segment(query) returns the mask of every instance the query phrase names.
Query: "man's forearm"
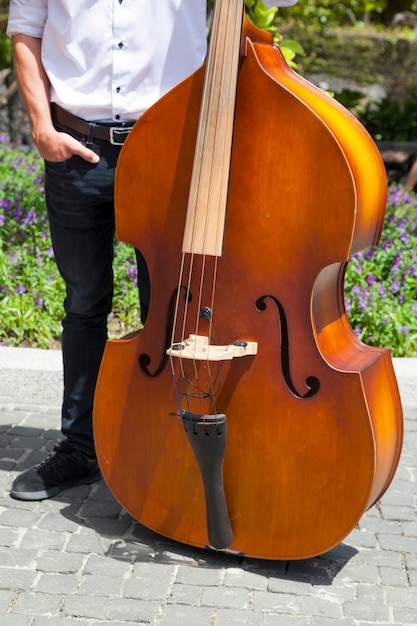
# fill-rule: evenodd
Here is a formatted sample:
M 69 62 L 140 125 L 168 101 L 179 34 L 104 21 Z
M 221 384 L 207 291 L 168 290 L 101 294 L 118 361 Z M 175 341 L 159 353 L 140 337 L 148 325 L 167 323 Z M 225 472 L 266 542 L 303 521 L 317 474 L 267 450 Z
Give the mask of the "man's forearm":
M 47 160 L 54 161 L 64 160 L 75 154 L 92 163 L 97 163 L 99 158 L 96 153 L 68 134 L 63 132 L 57 132 L 54 127 L 51 116 L 49 96 L 50 86 L 48 78 L 42 64 L 41 55 L 41 46 L 42 40 L 22 34 L 12 36 L 15 71 L 19 89 L 27 110 L 30 124 L 33 141 L 42 157 Z
M 42 40 L 25 35 L 18 34 L 12 37 L 14 60 L 14 66 L 19 89 L 27 110 L 32 133 L 35 144 L 45 133 L 50 131 L 52 124 L 50 113 L 49 92 L 49 82 L 46 74 L 43 68 L 41 58 L 41 46 Z

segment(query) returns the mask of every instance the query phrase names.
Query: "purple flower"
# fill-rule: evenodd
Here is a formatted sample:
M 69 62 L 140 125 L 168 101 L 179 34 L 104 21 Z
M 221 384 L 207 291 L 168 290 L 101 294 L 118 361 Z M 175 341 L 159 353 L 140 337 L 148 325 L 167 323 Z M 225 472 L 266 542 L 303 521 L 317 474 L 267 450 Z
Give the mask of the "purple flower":
M 391 241 L 387 241 L 382 243 L 381 248 L 385 251 L 386 251 L 390 250 L 393 246 L 393 242 Z
M 395 272 L 400 268 L 401 264 L 401 256 L 400 254 L 396 254 L 393 260 L 393 262 L 391 268 L 392 272 Z
M 131 279 L 132 284 L 135 285 L 137 284 L 137 277 L 138 273 L 137 266 L 132 264 L 133 265 L 130 265 L 126 271 L 126 274 L 129 279 Z
M 400 281 L 397 279 L 393 281 L 393 282 L 391 285 L 391 290 L 393 294 L 395 294 L 399 292 L 401 285 Z
M 25 285 L 21 284 L 17 286 L 15 292 L 19 295 L 21 295 L 25 293 L 26 291 Z
M 31 225 L 35 222 L 37 215 L 35 211 L 31 210 L 27 213 L 27 215 L 23 222 L 23 226 L 27 226 Z
M 363 311 L 365 311 L 368 307 L 369 303 L 368 302 L 365 298 L 361 298 L 358 302 L 357 305 L 358 310 Z
M 0 207 L 6 210 L 7 211 L 10 207 L 10 200 L 6 198 L 2 198 L 0 201 Z
M 368 260 L 372 260 L 375 255 L 375 249 L 372 248 L 368 250 L 364 256 L 365 259 Z

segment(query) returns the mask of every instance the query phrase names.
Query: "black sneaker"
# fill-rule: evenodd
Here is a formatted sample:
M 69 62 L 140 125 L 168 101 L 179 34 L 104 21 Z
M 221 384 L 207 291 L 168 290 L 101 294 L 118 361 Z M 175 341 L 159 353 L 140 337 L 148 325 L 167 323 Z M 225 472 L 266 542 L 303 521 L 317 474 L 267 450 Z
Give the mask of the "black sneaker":
M 97 459 L 89 456 L 72 446 L 69 442 L 64 440 L 57 443 L 52 452 L 45 460 L 20 474 L 13 482 L 10 493 L 12 497 L 21 500 L 41 500 L 55 496 L 63 490 L 79 485 L 92 483 L 98 481 L 101 477 Z

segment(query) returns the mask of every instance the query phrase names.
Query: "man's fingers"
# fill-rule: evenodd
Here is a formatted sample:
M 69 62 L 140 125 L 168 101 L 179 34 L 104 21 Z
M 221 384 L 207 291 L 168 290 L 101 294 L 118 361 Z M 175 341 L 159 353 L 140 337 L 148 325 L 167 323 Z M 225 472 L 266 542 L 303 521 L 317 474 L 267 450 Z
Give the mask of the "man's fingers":
M 92 150 L 77 141 L 73 149 L 73 153 L 78 155 L 88 162 L 94 164 L 99 162 L 99 155 Z

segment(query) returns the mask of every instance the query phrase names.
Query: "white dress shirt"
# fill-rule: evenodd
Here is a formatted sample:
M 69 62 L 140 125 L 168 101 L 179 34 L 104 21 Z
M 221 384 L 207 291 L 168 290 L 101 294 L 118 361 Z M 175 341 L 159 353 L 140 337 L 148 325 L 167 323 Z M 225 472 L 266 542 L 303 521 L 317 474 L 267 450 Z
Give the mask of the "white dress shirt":
M 165 93 L 196 70 L 203 63 L 206 52 L 206 0 L 10 0 L 7 35 L 23 34 L 42 39 L 42 62 L 51 84 L 50 99 L 67 110 L 87 120 L 109 120 L 120 121 L 136 119 Z M 298 0 L 266 0 L 269 6 L 289 6 Z

